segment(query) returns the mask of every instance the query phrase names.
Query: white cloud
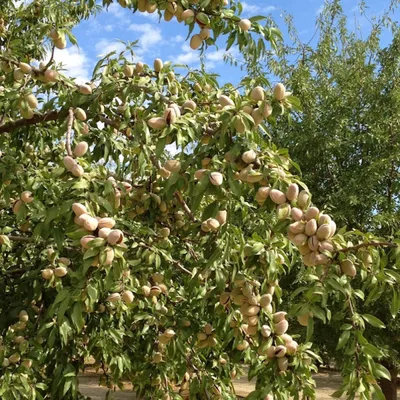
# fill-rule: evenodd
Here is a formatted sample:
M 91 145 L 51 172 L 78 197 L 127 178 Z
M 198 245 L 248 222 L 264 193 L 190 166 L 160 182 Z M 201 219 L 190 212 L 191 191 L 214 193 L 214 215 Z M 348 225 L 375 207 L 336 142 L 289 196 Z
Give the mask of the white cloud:
M 117 3 L 114 3 L 110 4 L 107 10 L 109 12 L 115 16 L 116 17 L 121 18 L 124 16 L 124 12 L 122 7 L 118 4 Z
M 257 5 L 246 3 L 248 2 L 242 2 L 243 12 L 243 14 L 249 15 L 253 15 L 261 13 L 268 13 L 272 12 L 276 10 L 276 7 L 271 5 L 271 6 L 262 7 Z
M 82 83 L 90 81 L 92 63 L 90 61 L 83 50 L 75 46 L 61 50 L 57 49 L 55 50 L 54 59 L 57 63 L 61 63 L 63 67 L 64 71 L 62 73 L 72 78 L 76 78 L 77 83 Z M 48 56 L 47 61 L 49 60 L 50 56 Z
M 113 30 L 113 26 L 110 24 L 109 24 L 105 26 L 104 30 L 108 32 L 112 32 Z
M 123 43 L 115 41 L 111 41 L 106 39 L 101 39 L 97 44 L 96 42 L 95 49 L 99 52 L 98 56 L 103 56 L 114 51 L 118 53 L 123 52 L 126 48 L 126 47 Z
M 147 51 L 156 44 L 160 44 L 163 40 L 160 28 L 154 25 L 147 23 L 142 24 L 132 24 L 129 26 L 129 30 L 140 33 L 138 46 L 141 48 L 136 53 L 143 53 L 143 51 Z

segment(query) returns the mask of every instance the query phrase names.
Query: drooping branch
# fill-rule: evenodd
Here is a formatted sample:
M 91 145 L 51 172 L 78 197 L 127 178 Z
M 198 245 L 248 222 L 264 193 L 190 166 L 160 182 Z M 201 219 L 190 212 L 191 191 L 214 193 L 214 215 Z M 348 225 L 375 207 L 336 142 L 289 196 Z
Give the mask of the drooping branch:
M 19 242 L 32 242 L 33 240 L 32 238 L 28 237 L 16 236 L 10 235 L 8 236 L 7 236 L 9 240 Z
M 377 242 L 371 241 L 373 242 L 369 242 L 363 243 L 353 246 L 341 249 L 339 249 L 336 251 L 345 253 L 347 252 L 356 251 L 362 248 L 371 247 L 386 247 L 395 248 L 399 246 L 395 243 L 389 242 Z
M 67 127 L 66 140 L 66 148 L 68 156 L 72 156 L 71 143 L 71 134 L 74 118 L 74 112 L 72 106 L 70 109 L 69 107 L 68 123 Z
M 185 212 L 194 223 L 196 220 L 196 219 L 193 213 L 190 209 L 187 204 L 182 197 L 180 193 L 178 191 L 174 193 L 174 197 L 175 196 Z

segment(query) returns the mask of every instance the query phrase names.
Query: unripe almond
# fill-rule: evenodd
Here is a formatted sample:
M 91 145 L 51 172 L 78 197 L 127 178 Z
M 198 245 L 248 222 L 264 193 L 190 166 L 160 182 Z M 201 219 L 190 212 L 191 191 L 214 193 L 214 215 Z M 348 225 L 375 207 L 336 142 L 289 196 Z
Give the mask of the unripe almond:
M 24 360 L 23 360 L 21 364 L 24 367 L 28 369 L 30 369 L 32 366 L 32 360 L 28 359 Z
M 127 304 L 131 304 L 133 302 L 134 298 L 134 294 L 129 290 L 126 290 L 122 292 L 122 296 L 121 296 L 123 301 Z
M 118 293 L 114 293 L 110 294 L 107 298 L 106 301 L 108 301 L 112 303 L 115 303 L 120 301 L 121 299 L 121 295 Z
M 206 324 L 204 327 L 204 331 L 207 335 L 211 335 L 213 331 L 213 328 L 211 324 Z
M 164 168 L 173 173 L 178 173 L 181 169 L 181 164 L 179 160 L 169 160 L 165 162 L 164 167 Z
M 41 272 L 42 277 L 46 280 L 50 280 L 52 277 L 54 273 L 54 271 L 52 269 L 48 268 L 44 269 Z
M 201 46 L 203 41 L 200 35 L 198 34 L 194 34 L 196 35 L 193 35 L 190 41 L 190 46 L 192 50 L 196 50 Z
M 272 295 L 270 294 L 265 294 L 261 296 L 259 303 L 262 308 L 266 308 L 271 304 L 272 300 Z
M 72 210 L 75 214 L 78 217 L 82 215 L 83 214 L 87 214 L 88 212 L 86 207 L 82 204 L 78 203 L 74 203 L 73 205 L 72 203 Z
M 141 73 L 143 71 L 144 65 L 142 62 L 138 62 L 137 64 L 136 62 L 135 68 L 135 72 L 137 73 Z
M 185 109 L 189 109 L 193 111 L 195 111 L 197 107 L 196 103 L 192 100 L 186 100 L 183 105 L 184 110 Z
M 254 88 L 253 88 L 250 94 L 250 98 L 256 102 L 265 100 L 264 99 L 264 90 L 262 87 L 258 86 Z
M 276 347 L 275 352 L 275 356 L 278 358 L 284 357 L 286 355 L 287 351 L 287 350 L 286 346 L 280 345 Z
M 244 303 L 241 307 L 241 311 L 243 315 L 250 316 L 254 316 L 258 314 L 260 310 L 260 307 L 258 306 L 248 306 L 245 304 Z
M 230 293 L 226 292 L 225 292 L 221 294 L 220 297 L 219 301 L 221 305 L 225 305 L 224 306 L 229 303 L 230 297 Z
M 295 207 L 291 209 L 291 216 L 294 221 L 301 221 L 303 218 L 304 214 L 302 210 L 298 208 Z
M 297 221 L 289 225 L 289 230 L 296 235 L 302 233 L 304 233 L 306 225 L 305 224 L 303 221 Z
M 207 233 L 211 231 L 211 229 L 208 224 L 208 221 L 203 221 L 201 225 L 201 229 L 202 231 Z
M 195 15 L 193 11 L 194 10 L 188 9 L 184 11 L 183 12 L 181 16 L 182 20 L 186 22 L 188 20 L 191 18 L 193 18 Z
M 287 313 L 280 311 L 282 312 L 277 312 L 273 314 L 273 321 L 274 323 L 278 323 L 286 318 Z
M 124 238 L 123 232 L 120 230 L 111 230 L 111 231 L 107 237 L 107 240 L 110 245 L 114 245 L 117 244 L 122 243 L 122 242 Z
M 20 355 L 19 353 L 15 353 L 13 354 L 8 358 L 9 362 L 13 364 L 17 364 L 20 360 Z
M 263 325 L 261 328 L 261 335 L 266 338 L 270 337 L 271 335 L 271 328 L 267 325 Z
M 298 348 L 298 343 L 296 341 L 292 340 L 292 341 L 286 344 L 287 354 L 288 354 L 292 355 L 296 353 Z
M 332 243 L 328 241 L 321 241 L 320 244 L 319 248 L 320 252 L 324 252 L 326 251 L 332 253 L 334 252 L 334 247 Z
M 305 226 L 305 234 L 309 236 L 314 236 L 317 231 L 318 227 L 317 222 L 315 219 L 309 219 Z
M 19 321 L 23 322 L 27 322 L 29 320 L 29 316 L 26 310 L 21 310 L 18 316 L 19 317 Z
M 253 150 L 248 150 L 242 154 L 242 159 L 245 163 L 249 164 L 254 162 L 256 160 L 257 156 L 256 152 Z
M 79 143 L 78 143 L 74 150 L 74 153 L 76 157 L 81 157 L 86 154 L 86 153 L 88 149 L 88 143 L 84 141 L 83 141 Z
M 288 367 L 288 359 L 285 357 L 281 357 L 283 358 L 278 358 L 278 366 L 280 371 L 283 372 L 287 371 Z
M 47 83 L 48 82 L 56 82 L 58 79 L 59 75 L 57 71 L 55 70 L 47 69 L 44 73 L 44 77 Z
M 321 241 L 329 238 L 331 234 L 331 226 L 328 224 L 322 224 L 318 229 L 316 233 L 317 236 Z
M 267 103 L 265 103 L 261 108 L 262 111 L 261 112 L 264 118 L 267 118 L 272 115 L 273 110 L 271 105 Z
M 199 35 L 200 36 L 202 40 L 208 40 L 210 38 L 211 34 L 211 32 L 209 28 L 205 27 L 201 29 Z
M 218 186 L 222 185 L 223 181 L 223 176 L 221 173 L 217 172 L 212 172 L 209 177 L 210 183 L 216 186 Z
M 294 184 L 290 184 L 287 190 L 286 195 L 287 199 L 290 201 L 292 201 L 296 200 L 299 194 L 299 187 L 295 182 Z
M 174 108 L 170 107 L 169 107 L 164 111 L 164 115 L 163 117 L 165 121 L 168 125 L 171 125 L 175 123 L 177 118 L 176 112 Z
M 234 126 L 237 133 L 241 134 L 245 132 L 246 130 L 246 126 L 242 118 L 243 117 L 237 116 L 235 122 Z
M 159 170 L 159 172 L 160 176 L 166 179 L 167 179 L 171 176 L 171 172 L 165 168 L 163 167 L 162 166 Z
M 270 346 L 267 350 L 266 352 L 267 356 L 267 357 L 271 358 L 275 358 L 275 348 L 276 350 L 275 346 Z
M 208 170 L 204 169 L 199 169 L 201 170 L 197 170 L 194 175 L 195 179 L 200 180 L 204 177 L 205 173 Z
M 66 39 L 64 35 L 56 39 L 53 39 L 54 46 L 59 49 L 65 49 L 67 45 Z
M 166 124 L 166 122 L 164 118 L 162 117 L 153 117 L 147 121 L 147 123 L 151 128 L 156 129 L 161 129 L 165 128 Z
M 274 332 L 278 335 L 281 335 L 287 332 L 289 326 L 288 321 L 284 319 L 285 320 L 282 320 L 278 323 L 276 324 L 274 328 Z
M 76 108 L 74 113 L 77 120 L 78 119 L 80 121 L 85 121 L 87 118 L 86 112 L 81 108 L 77 107 L 79 108 Z
M 26 74 L 30 74 L 32 70 L 32 68 L 29 64 L 22 62 L 20 62 L 19 65 L 20 70 L 24 73 Z
M 123 71 L 125 76 L 129 78 L 133 76 L 134 72 L 133 66 L 131 65 L 125 65 Z
M 296 246 L 301 246 L 307 243 L 308 237 L 307 235 L 300 233 L 302 234 L 299 234 L 295 235 L 292 241 Z
M 105 217 L 106 218 L 102 218 L 98 221 L 98 225 L 99 229 L 104 228 L 108 228 L 112 229 L 115 225 L 116 223 L 114 219 L 113 218 Z
M 242 340 L 244 341 L 239 342 L 236 347 L 237 350 L 241 351 L 246 350 L 249 346 L 249 342 L 248 344 L 247 340 Z
M 90 235 L 85 235 L 87 236 L 83 236 L 80 241 L 81 246 L 85 249 L 87 249 L 89 248 L 88 245 L 89 242 L 95 239 L 95 237 Z
M 65 266 L 69 266 L 71 264 L 71 260 L 68 258 L 64 257 L 60 257 L 58 260 L 58 262 L 64 265 Z
M 10 365 L 10 362 L 8 358 L 4 358 L 2 365 L 5 369 L 6 368 Z
M 271 188 L 269 187 L 260 187 L 257 192 L 256 196 L 256 200 L 266 200 L 270 194 Z
M 54 269 L 54 275 L 57 277 L 63 277 L 68 274 L 68 272 L 67 268 L 63 267 L 58 267 Z
M 163 238 L 167 238 L 170 234 L 170 229 L 167 227 L 163 227 L 165 228 L 160 229 L 159 233 Z
M 310 196 L 308 192 L 304 190 L 302 190 L 299 194 L 297 201 L 299 208 L 304 209 L 308 206 L 310 198 Z
M 32 109 L 34 109 L 38 107 L 38 101 L 36 97 L 32 94 L 29 94 L 24 97 L 25 100 Z
M 155 58 L 154 65 L 154 70 L 155 72 L 159 72 L 161 71 L 163 67 L 163 63 L 161 59 L 157 58 L 156 60 Z
M 32 194 L 32 192 L 28 191 L 23 191 L 21 195 L 21 200 L 25 203 L 27 204 L 33 202 L 34 198 Z
M 229 106 L 233 106 L 235 105 L 234 101 L 227 96 L 225 95 L 221 95 L 219 98 L 219 100 L 220 104 L 224 107 Z
M 316 207 L 310 207 L 306 210 L 305 215 L 305 219 L 308 221 L 312 219 L 317 219 L 317 218 L 319 214 L 319 209 Z
M 176 334 L 174 330 L 172 329 L 166 329 L 164 333 L 162 334 L 166 337 L 169 338 L 173 338 Z
M 226 223 L 227 217 L 227 211 L 225 210 L 221 210 L 217 212 L 216 217 L 215 217 L 217 221 L 218 221 L 220 225 L 224 225 Z
M 330 225 L 329 223 L 331 229 L 330 232 L 330 237 L 331 237 L 335 234 L 336 230 L 337 226 L 336 228 L 336 224 L 332 219 L 330 223 Z
M 84 84 L 78 86 L 78 89 L 81 94 L 87 95 L 92 93 L 92 89 L 91 86 Z
M 274 88 L 274 96 L 276 100 L 281 101 L 285 98 L 285 87 L 282 83 L 278 83 Z
M 217 231 L 220 226 L 220 223 L 215 219 L 211 218 L 207 220 L 207 224 L 211 231 Z
M 342 273 L 350 277 L 355 277 L 357 273 L 357 271 L 352 261 L 348 259 L 344 260 L 343 260 L 340 265 Z
M 98 221 L 97 219 L 93 217 L 88 217 L 90 218 L 86 218 L 83 223 L 83 227 L 88 231 L 95 231 L 98 227 Z
M 239 22 L 239 26 L 242 30 L 246 32 L 249 31 L 252 25 L 250 20 L 248 19 L 241 19 Z
M 72 157 L 68 156 L 65 156 L 63 160 L 63 161 L 65 168 L 69 171 L 71 171 L 74 166 L 78 164 L 76 162 Z
M 279 205 L 285 203 L 286 201 L 286 195 L 282 192 L 279 190 L 275 189 L 271 189 L 269 195 L 271 199 L 274 203 Z
M 264 118 L 264 117 L 261 112 L 259 108 L 254 108 L 251 114 L 251 115 L 253 119 L 256 126 L 257 126 L 263 122 Z
M 71 169 L 71 173 L 76 177 L 80 177 L 83 176 L 84 172 L 83 167 L 77 164 Z
M 311 251 L 318 251 L 320 243 L 319 239 L 314 235 L 308 239 L 308 247 L 309 247 Z
M 157 285 L 155 285 L 151 287 L 150 292 L 150 296 L 157 296 L 161 294 L 162 292 L 161 288 Z

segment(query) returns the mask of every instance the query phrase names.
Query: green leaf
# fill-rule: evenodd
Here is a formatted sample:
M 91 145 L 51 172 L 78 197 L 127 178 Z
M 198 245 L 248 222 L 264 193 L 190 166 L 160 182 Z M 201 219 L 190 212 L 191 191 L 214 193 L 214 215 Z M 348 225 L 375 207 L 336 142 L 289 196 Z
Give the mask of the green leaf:
M 336 347 L 336 350 L 338 350 L 344 347 L 350 338 L 350 331 L 346 330 L 341 335 L 338 341 L 338 343 Z
M 374 327 L 379 328 L 385 328 L 385 325 L 381 320 L 374 316 L 370 314 L 363 314 L 362 317 L 367 322 Z
M 375 364 L 376 372 L 376 376 L 382 378 L 386 379 L 390 381 L 392 380 L 390 372 L 382 365 L 378 363 Z

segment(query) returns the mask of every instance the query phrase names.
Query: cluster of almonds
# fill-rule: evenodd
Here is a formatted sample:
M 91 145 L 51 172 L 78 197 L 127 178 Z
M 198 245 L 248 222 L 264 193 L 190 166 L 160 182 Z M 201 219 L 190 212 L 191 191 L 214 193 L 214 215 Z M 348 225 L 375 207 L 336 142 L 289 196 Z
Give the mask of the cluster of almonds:
M 101 218 L 91 216 L 85 206 L 79 203 L 74 203 L 71 208 L 75 214 L 74 222 L 85 229 L 85 230 L 93 234 L 89 235 L 86 235 L 81 238 L 80 242 L 84 251 L 89 248 L 89 243 L 97 238 L 101 238 L 109 245 L 105 250 L 104 260 L 103 264 L 106 266 L 111 265 L 114 259 L 114 250 L 111 246 L 118 245 L 122 245 L 124 239 L 124 235 L 122 231 L 117 229 L 112 229 L 115 225 L 115 220 L 108 217 Z M 98 266 L 100 262 L 100 258 L 95 257 L 92 266 Z M 97 237 L 92 235 L 97 232 Z
M 28 191 L 25 191 L 21 193 L 20 199 L 18 199 L 14 202 L 12 206 L 12 210 L 14 214 L 17 214 L 21 208 L 23 204 L 28 204 L 32 202 L 33 202 L 34 198 L 32 192 Z
M 124 290 L 120 293 L 116 292 L 110 294 L 105 300 L 111 303 L 116 303 L 122 300 L 123 301 L 127 304 L 131 304 L 132 303 L 134 299 L 134 295 L 132 291 L 128 290 Z
M 166 295 L 168 294 L 168 290 L 167 286 L 163 283 L 164 281 L 164 275 L 156 272 L 156 273 L 152 274 L 150 281 L 151 281 L 141 287 L 141 291 L 145 297 L 150 298 L 153 303 L 157 303 L 157 297 L 162 294 Z
M 184 113 L 196 111 L 197 105 L 193 100 L 186 100 L 181 107 L 175 103 L 170 103 L 165 110 L 162 117 L 154 117 L 150 118 L 147 122 L 148 126 L 153 129 L 162 129 L 175 123 Z M 161 60 L 157 59 L 158 60 L 161 62 Z
M 52 40 L 55 47 L 59 49 L 65 49 L 67 45 L 66 38 L 65 34 L 55 29 L 52 29 L 49 34 L 49 36 Z
M 214 329 L 211 324 L 206 324 L 203 329 L 203 331 L 198 333 L 197 335 L 198 343 L 199 348 L 211 347 L 215 347 L 217 343 L 216 334 Z
M 64 165 L 66 169 L 72 173 L 75 177 L 81 177 L 84 173 L 84 171 L 81 165 L 79 165 L 77 161 L 73 157 L 69 156 L 65 156 L 63 160 Z M 79 143 L 78 143 L 75 148 L 73 152 L 76 157 L 81 157 L 85 155 L 87 153 L 88 149 L 88 143 L 84 141 L 83 141 Z
M 201 230 L 206 233 L 210 232 L 214 232 L 216 231 L 222 226 L 226 223 L 227 217 L 227 211 L 226 210 L 222 210 L 218 211 L 215 217 L 216 218 L 209 218 L 201 223 Z
M 50 280 L 54 276 L 61 278 L 67 275 L 68 274 L 68 270 L 67 268 L 71 263 L 70 259 L 65 257 L 60 257 L 57 262 L 58 266 L 54 268 L 50 266 L 42 270 L 41 273 L 42 277 L 46 280 Z M 54 251 L 49 249 L 48 254 L 49 259 L 52 259 L 51 255 Z
M 13 324 L 10 328 L 11 332 L 19 332 L 14 334 L 13 341 L 14 345 L 19 346 L 27 341 L 24 336 L 20 332 L 26 329 L 26 324 L 29 320 L 29 316 L 26 310 L 21 310 L 18 316 L 19 320 L 17 323 Z M 8 367 L 12 365 L 20 364 L 21 365 L 27 369 L 31 368 L 32 364 L 32 359 L 25 359 L 20 363 L 21 359 L 21 354 L 17 351 L 8 357 L 4 357 L 2 367 Z M 0 341 L 0 351 L 5 350 Z

